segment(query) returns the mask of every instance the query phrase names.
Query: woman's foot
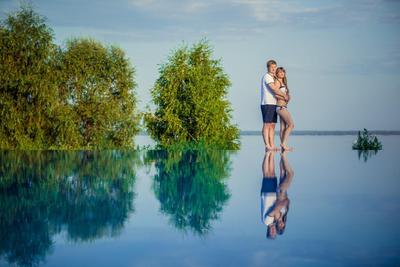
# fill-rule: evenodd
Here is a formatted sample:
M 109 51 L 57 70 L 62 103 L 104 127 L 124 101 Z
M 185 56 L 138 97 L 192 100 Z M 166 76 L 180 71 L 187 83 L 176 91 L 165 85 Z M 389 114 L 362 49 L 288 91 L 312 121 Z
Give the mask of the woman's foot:
M 285 151 L 293 151 L 293 148 L 288 146 L 284 144 L 282 144 L 280 145 L 282 150 Z
M 279 151 L 280 149 L 279 148 L 274 146 L 272 147 L 267 146 L 265 147 L 266 151 Z

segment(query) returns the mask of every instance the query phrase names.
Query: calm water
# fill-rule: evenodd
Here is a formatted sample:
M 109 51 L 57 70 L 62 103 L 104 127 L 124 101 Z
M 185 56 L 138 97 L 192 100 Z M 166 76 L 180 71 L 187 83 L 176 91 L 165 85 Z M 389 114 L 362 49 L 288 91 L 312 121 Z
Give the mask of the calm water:
M 261 136 L 242 136 L 242 149 L 235 153 L 224 151 L 166 153 L 162 152 L 143 152 L 139 153 L 115 151 L 95 152 L 0 152 L 0 266 L 262 266 L 400 266 L 400 166 L 398 158 L 400 149 L 400 136 L 380 136 L 385 150 L 365 158 L 350 149 L 354 136 L 293 136 L 290 141 L 297 151 L 288 153 L 283 162 L 293 170 L 293 177 L 279 185 L 281 154 L 270 155 L 265 163 L 274 164 L 278 188 L 287 190 L 284 205 L 287 211 L 285 231 L 272 239 L 266 238 L 267 228 L 261 220 L 261 196 L 264 156 Z M 147 143 L 148 138 L 138 137 L 138 143 Z M 267 171 L 273 171 L 271 165 L 266 164 Z

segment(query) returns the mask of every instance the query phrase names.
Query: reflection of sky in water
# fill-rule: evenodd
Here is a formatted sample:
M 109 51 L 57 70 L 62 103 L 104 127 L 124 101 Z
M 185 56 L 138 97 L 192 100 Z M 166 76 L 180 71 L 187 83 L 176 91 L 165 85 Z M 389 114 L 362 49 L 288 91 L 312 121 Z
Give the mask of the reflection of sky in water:
M 189 231 L 181 231 L 171 223 L 171 214 L 160 212 L 160 201 L 155 197 L 152 178 L 158 171 L 153 167 L 141 167 L 135 171 L 136 175 L 133 186 L 135 193 L 133 203 L 134 211 L 129 213 L 123 227 L 117 236 L 103 235 L 90 242 L 74 242 L 67 238 L 66 233 L 60 233 L 53 237 L 54 245 L 47 255 L 45 262 L 48 266 L 150 266 L 224 265 L 229 266 L 307 266 L 386 265 L 394 265 L 400 261 L 400 232 L 397 227 L 399 223 L 400 199 L 399 188 L 400 167 L 395 163 L 400 147 L 399 136 L 382 136 L 383 150 L 372 156 L 365 162 L 359 159 L 356 151 L 350 150 L 354 136 L 292 136 L 291 143 L 297 150 L 287 155 L 294 172 L 293 180 L 288 190 L 290 205 L 285 233 L 274 240 L 265 239 L 266 228 L 260 220 L 260 193 L 262 178 L 261 166 L 264 155 L 261 138 L 256 136 L 244 136 L 242 140 L 242 150 L 230 155 L 231 165 L 230 176 L 222 181 L 226 186 L 230 196 L 217 214 L 218 218 L 210 221 L 212 229 L 202 236 Z M 279 175 L 279 164 L 280 154 L 275 153 L 275 172 Z M 140 137 L 139 142 L 147 142 L 146 137 Z M 0 266 L 7 265 L 2 258 Z

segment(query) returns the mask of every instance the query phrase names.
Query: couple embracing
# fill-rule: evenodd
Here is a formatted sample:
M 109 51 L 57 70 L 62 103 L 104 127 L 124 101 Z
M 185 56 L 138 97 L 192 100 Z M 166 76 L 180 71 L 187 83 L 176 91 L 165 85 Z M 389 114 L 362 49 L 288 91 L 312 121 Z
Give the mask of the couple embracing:
M 290 134 L 294 127 L 294 124 L 291 116 L 287 108 L 288 103 L 290 99 L 289 89 L 287 83 L 286 72 L 283 67 L 277 67 L 277 63 L 273 60 L 269 60 L 267 63 L 267 73 L 262 77 L 261 88 L 261 109 L 263 120 L 263 124 L 262 133 L 266 151 L 275 150 L 279 150 L 274 144 L 274 137 L 275 125 L 277 122 L 278 115 L 280 119 L 280 150 L 293 150 L 288 146 L 287 141 Z

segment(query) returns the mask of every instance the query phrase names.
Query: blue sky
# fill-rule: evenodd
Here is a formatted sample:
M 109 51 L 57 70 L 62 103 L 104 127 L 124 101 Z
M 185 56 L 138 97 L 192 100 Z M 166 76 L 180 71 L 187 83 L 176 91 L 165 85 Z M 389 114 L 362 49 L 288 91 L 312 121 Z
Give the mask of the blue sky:
M 234 121 L 243 130 L 259 130 L 261 126 L 260 101 L 260 80 L 265 70 L 265 60 L 272 58 L 278 61 L 278 65 L 286 67 L 292 98 L 289 108 L 293 115 L 296 130 L 355 130 L 363 128 L 389 130 L 400 130 L 400 19 L 400 1 L 392 0 L 281 1 L 273 0 L 210 0 L 206 1 L 118 0 L 113 1 L 95 0 L 82 1 L 74 0 L 39 0 L 31 2 L 37 12 L 45 16 L 48 24 L 54 30 L 56 42 L 62 44 L 70 37 L 91 37 L 107 44 L 114 44 L 124 49 L 135 67 L 137 74 L 139 106 L 142 110 L 151 100 L 149 92 L 158 75 L 158 65 L 164 62 L 172 51 L 184 43 L 189 45 L 206 37 L 214 49 L 214 57 L 222 59 L 222 63 L 232 82 L 228 97 L 232 104 Z M 0 17 L 4 18 L 6 13 L 18 9 L 19 1 L 0 0 Z

